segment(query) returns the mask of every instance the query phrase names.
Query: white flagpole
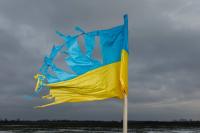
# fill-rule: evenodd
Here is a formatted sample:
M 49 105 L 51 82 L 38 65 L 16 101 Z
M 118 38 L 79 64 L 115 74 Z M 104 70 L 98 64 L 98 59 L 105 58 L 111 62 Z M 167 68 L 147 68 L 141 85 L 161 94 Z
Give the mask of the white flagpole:
M 128 98 L 127 94 L 129 94 L 124 91 L 124 98 L 123 113 L 123 133 L 128 133 Z M 124 32 L 125 37 L 124 40 L 124 44 L 125 46 L 128 45 L 128 15 L 126 15 L 128 14 L 124 15 L 124 27 L 125 25 Z M 127 75 L 125 76 L 128 76 L 128 70 L 127 71 Z M 127 84 L 128 82 L 128 77 L 127 78 Z M 126 86 L 127 88 L 128 86 L 128 85 Z M 127 89 L 128 92 L 128 87 Z
M 123 133 L 127 133 L 128 127 L 128 117 L 127 119 L 128 113 L 128 99 L 126 94 L 124 95 L 124 99 L 123 112 Z

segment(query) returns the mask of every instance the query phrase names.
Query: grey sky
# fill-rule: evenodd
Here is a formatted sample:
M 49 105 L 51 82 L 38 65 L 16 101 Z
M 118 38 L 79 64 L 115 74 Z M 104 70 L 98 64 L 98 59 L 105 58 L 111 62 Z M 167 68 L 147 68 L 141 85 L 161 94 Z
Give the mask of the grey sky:
M 72 119 L 83 120 L 87 119 L 92 120 L 122 120 L 122 102 L 117 100 L 109 99 L 111 100 L 83 103 L 68 103 L 39 110 L 33 108 L 34 106 L 49 102 L 39 99 L 34 99 L 30 101 L 23 99 L 23 94 L 31 94 L 35 85 L 34 75 L 38 70 L 41 65 L 44 55 L 48 54 L 53 44 L 61 41 L 55 33 L 56 30 L 70 34 L 76 34 L 74 27 L 78 25 L 88 31 L 109 28 L 121 24 L 125 13 L 129 14 L 129 44 L 130 48 L 129 81 L 129 119 L 134 120 L 171 120 L 183 118 L 200 120 L 200 62 L 198 58 L 200 57 L 200 0 L 194 0 L 116 0 L 61 0 L 57 1 L 53 0 L 0 0 L 0 93 L 0 118 L 17 119 L 15 118 L 28 119 Z

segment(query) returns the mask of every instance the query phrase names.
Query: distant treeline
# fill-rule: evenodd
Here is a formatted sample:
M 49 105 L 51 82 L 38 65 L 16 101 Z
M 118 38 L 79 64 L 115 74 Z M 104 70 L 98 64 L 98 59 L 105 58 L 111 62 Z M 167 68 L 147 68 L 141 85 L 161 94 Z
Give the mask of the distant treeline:
M 19 120 L 8 120 L 4 119 L 6 120 L 0 120 L 0 129 L 6 129 L 11 128 L 15 129 L 27 127 L 32 128 L 72 128 L 81 127 L 86 128 L 86 127 L 90 128 L 94 127 L 107 128 L 122 128 L 122 121 L 88 121 L 62 120 L 41 120 L 35 121 Z M 129 121 L 128 124 L 129 128 L 187 128 L 200 127 L 200 121 Z

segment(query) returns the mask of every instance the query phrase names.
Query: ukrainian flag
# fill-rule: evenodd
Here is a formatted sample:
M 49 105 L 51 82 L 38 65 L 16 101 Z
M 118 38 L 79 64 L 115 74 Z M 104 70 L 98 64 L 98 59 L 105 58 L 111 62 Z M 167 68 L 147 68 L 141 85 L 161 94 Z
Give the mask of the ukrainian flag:
M 71 35 L 65 35 L 59 32 L 56 33 L 64 39 L 64 43 L 53 47 L 50 55 L 44 58 L 44 62 L 40 70 L 40 73 L 35 76 L 37 80 L 35 91 L 38 92 L 44 87 L 49 90 L 49 94 L 42 98 L 49 99 L 53 99 L 53 102 L 39 107 L 44 107 L 52 105 L 59 104 L 67 102 L 83 102 L 88 101 L 101 100 L 110 98 L 114 98 L 123 99 L 125 94 L 128 95 L 128 17 L 126 14 L 124 17 L 124 24 L 115 27 L 110 29 L 102 30 L 98 30 L 90 32 L 86 32 L 81 29 L 77 27 L 76 29 L 81 32 L 79 35 L 69 36 Z M 60 52 L 66 55 L 64 61 L 71 71 L 69 72 L 57 67 L 54 61 L 56 57 Z M 101 54 L 102 58 L 102 63 L 93 56 L 94 53 L 95 41 L 96 37 L 99 37 L 100 41 Z M 83 53 L 78 43 L 78 37 L 83 36 L 84 38 L 86 52 Z

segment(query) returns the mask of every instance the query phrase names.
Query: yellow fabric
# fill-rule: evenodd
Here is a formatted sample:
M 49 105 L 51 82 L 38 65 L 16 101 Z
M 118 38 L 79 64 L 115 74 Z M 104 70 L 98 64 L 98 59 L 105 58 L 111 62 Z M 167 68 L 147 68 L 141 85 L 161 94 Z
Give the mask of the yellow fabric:
M 104 66 L 101 67 L 88 72 L 76 78 L 69 80 L 56 83 L 49 84 L 45 85 L 50 89 L 50 91 L 49 95 L 43 97 L 43 98 L 48 99 L 55 99 L 52 103 L 40 106 L 38 107 L 44 107 L 48 106 L 62 103 L 67 102 L 81 102 L 88 101 L 101 100 L 109 98 L 114 98 L 123 99 L 124 95 L 124 93 L 128 94 L 128 73 L 127 75 L 128 69 L 128 53 L 124 50 L 123 49 L 122 54 L 121 61 Z
M 34 77 L 34 79 L 37 79 L 37 82 L 34 90 L 37 91 L 38 91 L 39 88 L 42 83 L 41 79 L 39 77 L 45 78 L 45 76 L 40 74 L 36 74 Z
M 126 50 L 122 50 L 121 58 L 120 73 L 120 79 L 122 87 L 122 92 L 124 92 L 127 96 L 128 94 L 128 54 Z

